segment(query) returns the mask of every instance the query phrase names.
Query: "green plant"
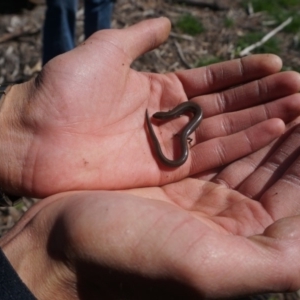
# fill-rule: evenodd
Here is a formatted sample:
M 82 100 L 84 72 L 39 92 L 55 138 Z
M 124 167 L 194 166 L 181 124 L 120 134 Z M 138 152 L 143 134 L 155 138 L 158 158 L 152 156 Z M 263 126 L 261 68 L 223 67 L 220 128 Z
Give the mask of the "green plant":
M 25 205 L 21 200 L 19 203 L 18 201 L 15 205 L 14 203 L 14 208 L 20 211 L 22 210 Z
M 224 24 L 226 28 L 230 28 L 233 27 L 234 23 L 234 20 L 230 18 L 226 17 L 224 21 Z
M 284 29 L 285 32 L 294 33 L 296 33 L 300 31 L 300 7 L 298 11 L 296 10 L 293 11 L 292 9 L 288 10 L 283 10 L 275 15 L 273 15 L 274 18 L 278 23 L 279 24 L 283 22 L 289 18 L 290 17 L 294 18 L 293 19 L 291 23 L 287 26 Z
M 283 70 L 290 70 L 295 71 L 299 73 L 300 71 L 300 66 L 295 66 L 291 67 L 287 67 L 284 69 L 283 67 Z
M 267 12 L 269 16 L 276 20 L 278 24 L 284 22 L 288 17 L 293 17 L 293 21 L 286 27 L 285 26 L 284 31 L 294 33 L 300 31 L 300 4 L 299 0 L 270 0 L 266 1 L 258 0 L 252 0 L 251 2 L 253 6 L 255 12 L 262 11 Z
M 196 18 L 190 14 L 184 14 L 178 21 L 176 24 L 177 27 L 184 33 L 191 35 L 196 35 L 202 33 L 204 30 L 204 28 L 201 22 Z
M 221 59 L 217 57 L 212 56 L 210 57 L 206 57 L 201 59 L 197 62 L 195 67 L 201 67 L 216 63 L 223 61 Z

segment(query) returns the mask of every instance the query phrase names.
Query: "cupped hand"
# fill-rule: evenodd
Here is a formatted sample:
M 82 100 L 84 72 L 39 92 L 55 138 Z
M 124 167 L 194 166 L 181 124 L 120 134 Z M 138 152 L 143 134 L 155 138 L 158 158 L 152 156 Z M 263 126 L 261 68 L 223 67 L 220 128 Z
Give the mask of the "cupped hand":
M 129 67 L 135 58 L 165 42 L 170 30 L 170 22 L 164 18 L 145 21 L 125 29 L 102 31 L 96 33 L 75 49 L 50 61 L 35 80 L 21 86 L 14 86 L 7 96 L 21 101 L 11 101 L 14 112 L 9 124 L 16 124 L 16 128 L 27 131 L 24 138 L 19 134 L 11 134 L 7 139 L 16 138 L 19 152 L 8 162 L 6 173 L 8 177 L 2 186 L 8 186 L 11 193 L 42 197 L 62 191 L 85 189 L 118 189 L 162 185 L 223 165 L 263 147 L 283 132 L 284 125 L 280 118 L 287 123 L 299 113 L 300 99 L 295 94 L 300 88 L 299 74 L 293 72 L 277 73 L 281 67 L 281 60 L 273 55 L 257 55 L 197 69 L 165 74 L 155 74 L 136 71 Z M 204 111 L 204 119 L 193 136 L 188 161 L 178 169 L 166 167 L 158 160 L 145 125 L 145 109 L 151 114 L 158 111 L 166 111 L 187 100 L 198 102 Z M 178 154 L 176 135 L 187 121 L 187 116 L 154 127 L 165 156 L 173 160 Z M 16 97 L 21 88 L 26 90 L 27 97 Z
M 294 121 L 287 125 L 286 133 L 282 137 L 256 152 L 229 165 L 211 179 L 214 182 L 219 183 L 236 190 L 248 197 L 258 201 L 267 209 L 274 218 L 278 218 L 278 211 L 284 212 L 287 216 L 293 216 L 299 214 L 298 200 L 300 191 L 300 140 L 299 136 L 300 132 L 300 119 L 298 116 Z
M 94 191 L 72 192 L 52 196 L 40 202 L 29 210 L 17 225 L 1 240 L 0 244 L 11 263 L 22 279 L 38 299 L 49 299 L 53 293 L 60 299 L 178 299 L 223 298 L 266 292 L 292 291 L 300 288 L 299 274 L 300 232 L 300 217 L 286 218 L 286 212 L 278 209 L 276 219 L 262 204 L 224 186 L 195 179 L 186 179 L 176 183 L 170 184 L 160 188 L 156 187 L 115 192 L 103 191 Z

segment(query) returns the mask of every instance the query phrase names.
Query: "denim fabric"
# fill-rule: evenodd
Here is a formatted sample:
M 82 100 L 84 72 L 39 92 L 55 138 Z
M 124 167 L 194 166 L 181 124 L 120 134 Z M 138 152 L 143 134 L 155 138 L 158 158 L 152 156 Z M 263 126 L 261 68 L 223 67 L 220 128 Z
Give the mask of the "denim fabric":
M 43 37 L 43 64 L 44 64 L 54 57 L 62 53 L 69 51 L 75 47 L 75 30 L 77 6 L 77 0 L 47 0 L 47 11 L 46 9 Z M 113 1 L 109 0 L 84 0 L 85 8 L 85 22 L 84 30 L 86 39 L 88 37 L 97 30 L 110 28 L 112 10 L 113 8 Z
M 85 38 L 87 38 L 96 31 L 102 29 L 106 29 L 110 28 L 112 11 L 113 9 L 113 2 L 109 0 L 85 0 L 85 27 L 84 25 Z

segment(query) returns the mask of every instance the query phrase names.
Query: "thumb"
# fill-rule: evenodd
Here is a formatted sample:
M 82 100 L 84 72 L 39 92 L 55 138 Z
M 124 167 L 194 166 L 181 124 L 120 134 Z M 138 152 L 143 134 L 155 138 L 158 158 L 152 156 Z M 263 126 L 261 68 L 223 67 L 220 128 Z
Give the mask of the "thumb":
M 124 29 L 117 29 L 101 30 L 93 34 L 88 40 L 96 39 L 97 41 L 101 42 L 105 41 L 110 43 L 110 45 L 114 45 L 117 49 L 122 51 L 128 58 L 130 63 L 134 61 L 136 58 L 145 53 L 160 46 L 168 37 L 171 27 L 170 20 L 164 17 L 159 17 L 161 18 L 150 19 L 142 21 L 134 25 L 128 27 Z
M 156 48 L 166 41 L 170 32 L 171 26 L 169 19 L 163 17 L 159 18 L 146 20 L 124 29 L 122 33 L 124 36 L 122 40 L 124 49 L 131 57 L 132 61 L 136 59 L 139 56 L 151 50 Z

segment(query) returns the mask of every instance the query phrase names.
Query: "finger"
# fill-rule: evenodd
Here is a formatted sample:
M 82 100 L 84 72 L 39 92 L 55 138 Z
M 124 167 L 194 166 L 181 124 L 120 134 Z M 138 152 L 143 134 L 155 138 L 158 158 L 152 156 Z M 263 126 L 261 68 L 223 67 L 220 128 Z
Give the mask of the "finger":
M 164 17 L 160 17 L 162 18 L 151 19 L 143 21 L 126 29 L 125 28 L 123 40 L 124 42 L 123 46 L 129 54 L 130 52 L 133 60 L 139 56 L 157 47 L 163 43 L 168 37 L 171 27 L 170 20 Z
M 261 54 L 259 55 L 254 55 L 241 58 L 226 62 L 214 64 L 209 66 L 196 69 L 181 71 L 177 72 L 176 74 L 180 81 L 181 81 L 186 93 L 189 98 L 197 96 L 201 94 L 216 92 L 222 89 L 229 88 L 236 85 L 260 78 L 278 72 L 281 68 L 282 64 L 281 60 L 278 56 L 270 54 Z
M 231 189 L 239 189 L 241 185 L 244 181 L 249 179 L 252 173 L 256 171 L 266 158 L 273 148 L 277 141 L 273 141 L 273 142 L 259 150 L 236 161 L 227 166 L 222 170 L 220 170 L 214 174 L 208 179 L 215 183 L 223 185 Z M 256 190 L 256 185 L 253 181 L 253 185 L 249 184 L 247 189 L 243 190 L 242 194 L 249 198 L 257 198 L 252 195 L 256 193 L 252 189 Z M 202 174 L 199 174 L 198 178 L 202 178 Z
M 291 292 L 299 289 L 300 283 L 298 274 L 300 265 L 294 262 L 299 261 L 300 245 L 299 241 L 300 235 L 300 215 L 290 217 L 288 218 L 282 218 L 268 227 L 261 236 L 257 236 L 250 238 L 253 240 L 259 242 L 261 247 L 270 247 L 271 252 L 269 256 L 270 259 L 270 268 L 273 263 L 274 273 L 266 270 L 265 274 L 269 280 L 268 286 L 272 286 L 279 291 Z M 281 275 L 285 274 L 285 276 Z
M 279 179 L 298 155 L 297 150 L 299 146 L 300 142 L 298 138 L 297 133 L 293 132 L 295 126 L 297 125 L 293 122 L 288 124 L 289 130 L 278 140 L 276 140 L 263 148 L 253 153 L 234 162 L 215 174 L 214 178 L 208 178 L 213 182 L 224 185 L 232 189 L 237 189 L 244 195 L 250 198 L 259 200 L 262 194 L 273 184 Z M 281 164 L 279 171 L 274 170 L 275 166 Z M 272 166 L 272 170 L 268 169 Z
M 213 94 L 197 97 L 192 100 L 195 101 L 203 108 L 204 113 L 204 117 L 208 117 L 227 112 L 235 111 L 281 98 L 296 93 L 300 92 L 300 74 L 296 72 L 284 72 L 282 73 L 274 74 L 255 81 L 230 89 Z
M 205 294 L 205 298 L 222 298 L 225 294 L 229 298 L 233 297 L 259 293 L 274 292 L 292 292 L 298 290 L 300 286 L 299 274 L 300 264 L 295 262 L 299 261 L 300 245 L 299 241 L 300 233 L 299 229 L 300 223 L 300 216 L 293 219 L 281 220 L 275 223 L 265 230 L 264 234 L 250 237 L 248 239 L 237 236 L 223 236 L 203 235 L 199 243 L 194 244 L 188 256 L 189 268 L 187 268 L 190 272 L 189 277 L 197 288 Z M 238 265 L 238 272 L 235 270 Z M 215 283 L 212 283 L 212 278 Z
M 59 237 L 63 236 L 70 246 L 64 248 L 65 253 L 70 250 L 72 254 L 70 262 L 86 261 L 87 257 L 89 265 L 93 266 L 93 276 L 105 280 L 103 276 L 103 265 L 107 268 L 117 271 L 128 277 L 130 273 L 147 279 L 144 274 L 151 274 L 151 278 L 175 279 L 177 283 L 184 283 L 193 288 L 205 298 L 218 298 L 225 295 L 229 297 L 257 292 L 290 290 L 299 288 L 299 266 L 294 262 L 299 260 L 299 245 L 298 236 L 285 236 L 283 231 L 280 235 L 280 230 L 270 231 L 271 227 L 266 230 L 264 235 L 249 237 L 238 236 L 223 234 L 212 230 L 189 212 L 183 211 L 176 206 L 159 201 L 142 198 L 121 193 L 99 192 L 85 192 L 73 199 L 60 216 L 59 221 L 63 221 L 65 230 L 57 232 Z M 86 269 L 81 269 L 87 277 L 91 276 Z M 121 280 L 127 290 L 128 281 Z M 239 266 L 238 271 L 232 266 Z M 295 228 L 299 228 L 298 224 L 294 224 Z
M 294 156 L 298 155 L 297 159 L 293 162 L 286 172 L 282 172 L 282 176 L 263 194 L 260 200 L 261 203 L 274 219 L 278 219 L 283 217 L 292 216 L 299 214 L 300 210 L 299 193 L 300 195 L 300 152 L 298 148 L 297 151 L 291 155 Z M 280 165 L 274 173 L 280 173 Z M 275 174 L 274 176 L 275 178 L 279 175 Z M 270 181 L 273 180 L 272 176 Z M 285 164 L 283 164 L 283 169 Z M 299 148 L 299 142 L 298 145 Z
M 300 94 L 294 94 L 284 98 L 261 105 L 235 112 L 222 114 L 204 119 L 199 127 L 196 131 L 196 137 L 198 141 L 205 141 L 217 137 L 229 135 L 240 131 L 250 127 L 256 124 L 271 118 L 280 118 L 286 123 L 291 121 L 297 117 L 300 113 Z
M 110 43 L 123 50 L 131 62 L 141 55 L 157 47 L 163 43 L 168 37 L 171 27 L 170 20 L 164 17 L 159 17 L 161 18 L 150 19 L 142 21 L 136 24 L 124 29 L 118 30 L 110 30 L 100 31 L 95 34 L 102 39 L 107 39 Z
M 276 150 L 265 163 L 264 163 L 243 182 L 239 188 L 239 192 L 243 193 L 249 197 L 259 200 L 274 218 L 282 217 L 292 215 L 300 211 L 300 203 L 298 202 L 300 175 L 300 161 L 299 157 L 300 153 L 300 138 L 299 140 L 300 127 L 299 126 L 282 142 L 281 142 L 276 145 Z
M 226 137 L 212 139 L 194 146 L 191 150 L 191 156 L 190 156 L 192 163 L 190 171 L 190 174 L 196 174 L 199 172 L 211 169 L 219 166 L 223 166 L 233 161 L 257 150 L 265 146 L 284 132 L 285 126 L 282 120 L 276 119 L 270 119 L 245 130 Z

